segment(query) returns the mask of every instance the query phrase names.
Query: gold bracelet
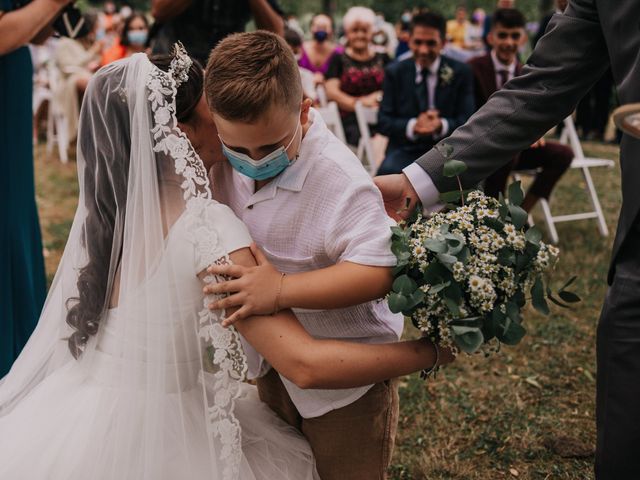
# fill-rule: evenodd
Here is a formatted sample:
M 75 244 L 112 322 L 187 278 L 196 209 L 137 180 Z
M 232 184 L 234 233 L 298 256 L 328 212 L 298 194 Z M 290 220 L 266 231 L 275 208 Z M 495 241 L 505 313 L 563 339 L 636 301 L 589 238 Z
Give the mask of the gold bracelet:
M 281 273 L 281 275 L 278 289 L 275 297 L 274 308 L 274 314 L 276 314 L 280 311 L 279 304 L 280 297 L 282 290 L 284 277 L 286 276 L 286 273 Z

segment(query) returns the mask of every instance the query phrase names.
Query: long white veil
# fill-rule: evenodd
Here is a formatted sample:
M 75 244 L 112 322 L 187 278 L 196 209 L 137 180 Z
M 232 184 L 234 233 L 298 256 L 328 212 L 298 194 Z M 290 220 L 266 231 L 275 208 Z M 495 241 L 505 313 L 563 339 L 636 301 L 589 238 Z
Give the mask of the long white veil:
M 59 469 L 40 478 L 187 479 L 254 478 L 241 473 L 244 461 L 239 424 L 234 413 L 234 401 L 247 366 L 235 330 L 221 328 L 217 316 L 209 311 L 194 269 L 225 259 L 224 231 L 212 229 L 206 219 L 211 196 L 206 169 L 183 133 L 177 127 L 175 107 L 176 82 L 171 74 L 156 68 L 143 53 L 101 68 L 90 82 L 81 110 L 77 158 L 80 194 L 79 203 L 66 247 L 36 330 L 8 375 L 0 383 L 0 422 L 27 404 L 34 391 L 65 371 L 74 393 L 67 408 L 58 407 L 53 386 L 51 406 L 38 414 L 25 429 L 38 436 L 38 424 L 47 424 L 54 415 L 63 426 L 51 442 L 60 446 L 41 453 L 62 458 L 50 462 Z M 4 437 L 0 427 L 0 449 L 10 448 L 13 439 Z

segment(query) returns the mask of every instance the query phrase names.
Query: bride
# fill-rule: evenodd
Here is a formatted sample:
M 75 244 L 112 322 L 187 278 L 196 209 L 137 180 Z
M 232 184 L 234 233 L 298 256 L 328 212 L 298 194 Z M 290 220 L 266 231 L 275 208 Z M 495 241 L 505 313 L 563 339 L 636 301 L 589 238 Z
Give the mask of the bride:
M 202 294 L 208 264 L 232 262 L 251 264 L 249 232 L 227 207 L 213 201 L 206 168 L 180 126 L 200 138 L 178 118 L 205 105 L 198 90 L 175 101 L 178 90 L 193 89 L 190 74 L 199 72 L 185 55 L 177 55 L 164 72 L 142 53 L 100 69 L 89 84 L 81 110 L 78 146 L 79 204 L 64 253 L 35 332 L 8 375 L 0 381 L 0 479 L 65 479 L 236 479 L 317 479 L 312 453 L 304 438 L 259 401 L 254 387 L 242 382 L 247 368 L 241 342 L 248 341 L 282 374 L 305 387 L 344 388 L 368 384 L 435 365 L 438 351 L 425 340 L 384 345 L 364 345 L 312 339 L 290 312 L 238 322 L 237 330 L 220 326 L 225 311 L 211 312 L 205 307 L 214 299 Z

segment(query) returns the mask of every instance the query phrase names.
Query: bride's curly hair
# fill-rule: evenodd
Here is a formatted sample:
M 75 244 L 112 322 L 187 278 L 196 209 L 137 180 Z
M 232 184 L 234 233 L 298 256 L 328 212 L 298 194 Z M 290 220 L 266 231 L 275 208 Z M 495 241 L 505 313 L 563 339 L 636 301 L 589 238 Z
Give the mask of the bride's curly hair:
M 106 102 L 101 98 L 94 104 L 89 103 L 83 106 L 80 117 L 80 125 L 92 125 L 92 116 L 96 115 L 95 108 L 105 109 L 100 113 L 106 116 L 106 110 L 111 109 L 109 115 L 118 127 L 109 133 L 116 138 L 109 142 L 101 142 L 93 132 L 79 132 L 79 151 L 93 158 L 85 163 L 83 192 L 87 211 L 81 241 L 87 252 L 88 260 L 85 266 L 80 269 L 77 282 L 78 296 L 68 299 L 66 322 L 74 330 L 68 339 L 69 350 L 76 359 L 81 355 L 90 337 L 97 333 L 101 319 L 110 301 L 113 286 L 110 273 L 115 271 L 121 255 L 122 243 L 113 243 L 122 236 L 114 233 L 124 225 L 131 141 L 129 113 L 126 104 L 118 101 Z M 178 87 L 176 98 L 176 115 L 179 122 L 188 122 L 203 92 L 203 69 L 195 60 L 189 72 L 189 79 Z M 163 71 L 168 71 L 173 57 L 169 55 L 156 55 L 150 57 L 151 62 Z M 93 80 L 93 89 L 103 93 L 110 75 L 98 73 Z M 108 163 L 118 164 L 118 168 L 105 168 Z

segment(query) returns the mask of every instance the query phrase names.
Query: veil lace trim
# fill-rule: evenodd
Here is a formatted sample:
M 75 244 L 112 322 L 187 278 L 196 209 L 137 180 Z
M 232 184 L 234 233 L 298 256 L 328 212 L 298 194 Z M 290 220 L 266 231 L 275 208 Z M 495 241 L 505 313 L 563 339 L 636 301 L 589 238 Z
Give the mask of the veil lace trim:
M 232 328 L 222 328 L 221 322 L 225 315 L 224 311 L 213 312 L 208 309 L 208 304 L 215 299 L 212 294 L 203 299 L 203 308 L 200 312 L 196 332 L 201 341 L 201 355 L 204 363 L 200 373 L 206 412 L 207 430 L 212 457 L 222 460 L 224 479 L 236 479 L 239 475 L 242 457 L 241 440 L 241 427 L 234 413 L 236 399 L 240 393 L 239 382 L 244 379 L 247 371 L 247 362 L 237 331 Z M 208 264 L 220 264 L 231 263 L 227 253 L 222 247 L 212 221 L 207 216 L 207 207 L 213 199 L 206 169 L 185 134 L 177 126 L 175 98 L 177 90 L 175 79 L 154 66 L 147 81 L 148 97 L 154 118 L 152 132 L 155 141 L 154 150 L 171 156 L 174 160 L 175 172 L 183 177 L 182 187 L 186 204 L 186 230 L 191 236 L 198 255 Z M 207 358 L 213 371 L 205 371 L 204 362 Z M 221 451 L 214 451 L 216 439 L 221 445 Z M 204 280 L 209 282 L 220 280 L 211 276 Z

